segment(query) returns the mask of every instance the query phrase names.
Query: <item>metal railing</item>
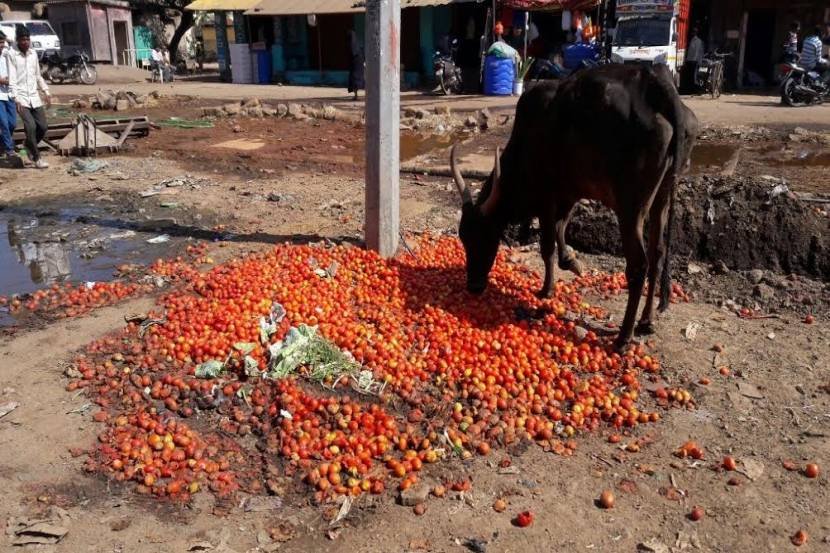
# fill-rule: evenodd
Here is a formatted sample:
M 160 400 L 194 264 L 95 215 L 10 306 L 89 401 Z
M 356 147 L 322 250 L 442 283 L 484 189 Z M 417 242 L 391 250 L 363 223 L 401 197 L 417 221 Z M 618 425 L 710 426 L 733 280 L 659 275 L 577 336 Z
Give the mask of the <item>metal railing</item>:
M 128 65 L 134 67 L 139 67 L 139 62 L 138 57 L 146 55 L 144 59 L 140 60 L 142 68 L 149 68 L 151 62 L 149 58 L 150 52 L 153 50 L 150 48 L 142 48 L 138 49 L 126 49 L 121 52 L 121 61 L 123 65 Z

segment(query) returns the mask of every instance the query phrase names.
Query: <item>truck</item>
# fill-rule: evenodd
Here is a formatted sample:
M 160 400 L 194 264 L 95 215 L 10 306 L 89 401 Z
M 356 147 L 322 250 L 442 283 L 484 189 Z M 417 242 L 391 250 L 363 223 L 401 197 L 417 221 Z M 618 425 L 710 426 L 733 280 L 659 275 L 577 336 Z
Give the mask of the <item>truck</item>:
M 677 83 L 684 60 L 685 49 L 689 39 L 689 16 L 692 0 L 617 0 L 616 12 L 617 16 L 613 43 L 612 62 L 628 64 L 664 64 L 668 65 Z

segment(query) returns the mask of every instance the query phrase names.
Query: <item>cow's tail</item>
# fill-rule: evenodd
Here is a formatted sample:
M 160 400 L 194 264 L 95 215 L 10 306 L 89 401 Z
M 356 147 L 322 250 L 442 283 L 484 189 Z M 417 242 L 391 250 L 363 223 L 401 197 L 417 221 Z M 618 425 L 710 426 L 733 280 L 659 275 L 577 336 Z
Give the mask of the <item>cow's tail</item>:
M 677 184 L 688 160 L 687 125 L 684 106 L 676 89 L 670 71 L 667 69 L 660 74 L 658 79 L 664 96 L 666 108 L 666 115 L 674 130 L 671 148 L 673 156 L 671 187 L 669 191 L 669 210 L 664 239 L 665 251 L 660 283 L 660 299 L 658 310 L 662 312 L 668 309 L 669 305 L 672 283 L 671 272 L 671 248 L 675 214 L 675 198 Z
M 663 312 L 668 309 L 670 302 L 670 297 L 672 285 L 671 268 L 671 246 L 672 242 L 675 213 L 675 190 L 676 186 L 673 186 L 670 192 L 668 220 L 667 221 L 665 233 L 665 250 L 660 285 L 660 298 L 658 307 L 658 311 Z

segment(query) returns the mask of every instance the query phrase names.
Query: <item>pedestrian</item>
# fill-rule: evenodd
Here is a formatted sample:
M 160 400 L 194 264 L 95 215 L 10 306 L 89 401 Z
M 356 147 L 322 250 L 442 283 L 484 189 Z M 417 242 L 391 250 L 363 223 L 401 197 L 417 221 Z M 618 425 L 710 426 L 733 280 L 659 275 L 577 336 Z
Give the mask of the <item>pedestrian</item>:
M 51 95 L 47 84 L 41 75 L 37 52 L 31 47 L 30 33 L 23 25 L 16 28 L 17 50 L 9 56 L 10 79 L 10 94 L 15 100 L 18 114 L 23 122 L 25 134 L 25 144 L 28 156 L 37 168 L 42 169 L 48 168 L 48 163 L 41 158 L 38 146 L 47 133 L 47 123 L 44 105 L 51 106 Z
M 691 37 L 685 55 L 684 66 L 687 76 L 687 84 L 688 82 L 693 90 L 701 85 L 698 78 L 699 68 L 704 58 L 705 48 L 704 44 L 699 35 L 699 28 L 695 26 L 692 30 Z
M 365 60 L 362 46 L 354 29 L 350 29 L 347 34 L 347 45 L 350 56 L 348 82 L 348 92 L 353 94 L 353 100 L 357 102 L 359 90 L 365 88 L 364 70 Z
M 9 68 L 11 52 L 6 43 L 6 35 L 0 30 L 0 158 L 4 158 L 15 154 L 13 134 L 16 124 L 16 107 L 14 99 L 10 95 L 9 83 L 10 79 Z
M 791 63 L 797 62 L 799 58 L 798 47 L 799 33 L 801 27 L 799 21 L 793 21 L 791 24 L 787 39 L 784 45 L 784 60 Z

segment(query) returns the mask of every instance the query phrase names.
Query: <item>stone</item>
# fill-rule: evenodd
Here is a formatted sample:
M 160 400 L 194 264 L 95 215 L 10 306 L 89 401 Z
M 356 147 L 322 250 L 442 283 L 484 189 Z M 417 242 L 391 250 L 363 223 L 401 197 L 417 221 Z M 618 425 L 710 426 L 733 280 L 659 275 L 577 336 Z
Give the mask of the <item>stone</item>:
M 78 109 L 87 109 L 91 106 L 90 105 L 88 101 L 84 99 L 75 99 L 72 103 L 73 108 Z
M 157 96 L 149 95 L 146 100 L 144 104 L 144 107 L 156 107 L 159 105 L 159 101 Z
M 712 264 L 712 272 L 718 275 L 723 275 L 727 274 L 731 271 L 726 264 L 721 260 L 719 260 Z
M 417 486 L 417 484 L 407 489 L 400 492 L 398 500 L 401 505 L 411 507 L 424 503 L 429 495 L 431 488 L 427 484 L 423 483 Z
M 128 110 L 131 106 L 129 100 L 125 99 L 118 99 L 115 103 L 115 110 L 118 111 L 124 111 Z
M 769 300 L 775 297 L 775 290 L 770 286 L 766 284 L 760 283 L 755 286 L 753 290 L 753 296 L 762 300 Z
M 759 269 L 752 269 L 747 275 L 748 280 L 753 284 L 758 284 L 763 280 L 764 276 L 764 271 Z
M 325 105 L 322 110 L 323 119 L 328 120 L 335 120 L 337 117 L 337 111 L 335 107 L 331 105 Z
M 288 113 L 288 106 L 285 104 L 281 103 L 276 106 L 277 114 L 278 117 L 285 117 Z
M 221 106 L 215 106 L 211 107 L 203 107 L 202 112 L 203 117 L 223 117 L 225 114 L 224 108 Z
M 260 107 L 263 116 L 268 117 L 275 117 L 277 114 L 277 110 L 271 107 L 262 107 L 261 109 Z
M 261 103 L 259 99 L 255 98 L 251 97 L 253 98 L 247 98 L 243 99 L 241 105 L 245 108 L 260 107 Z
M 477 118 L 473 116 L 469 116 L 465 121 L 465 126 L 469 128 L 477 128 L 478 126 L 478 122 Z
M 294 117 L 304 114 L 302 105 L 297 103 L 290 103 L 287 107 L 287 115 Z
M 249 117 L 255 117 L 259 118 L 263 117 L 263 111 L 261 107 L 259 106 L 253 106 L 247 108 L 247 112 Z
M 237 103 L 228 103 L 223 106 L 223 110 L 227 115 L 232 116 L 239 115 L 241 111 L 241 105 Z
M 489 127 L 489 122 L 491 118 L 491 114 L 487 108 L 483 108 L 477 112 L 476 117 L 479 128 L 486 131 Z
M 451 115 L 451 109 L 449 106 L 443 105 L 441 106 L 436 106 L 434 109 L 434 113 L 437 115 L 447 116 Z

